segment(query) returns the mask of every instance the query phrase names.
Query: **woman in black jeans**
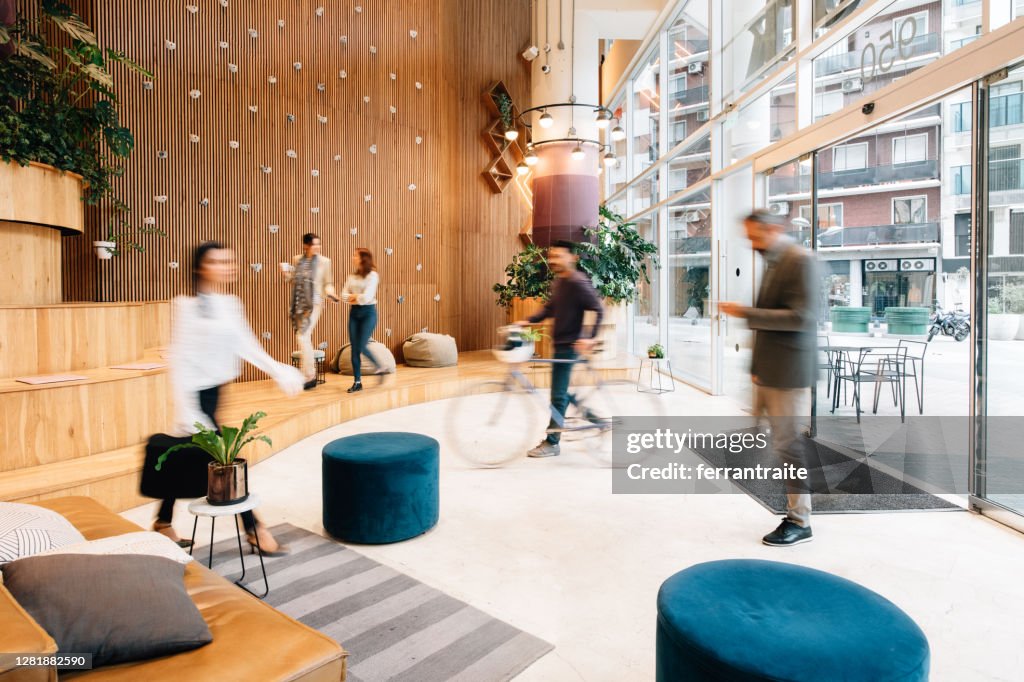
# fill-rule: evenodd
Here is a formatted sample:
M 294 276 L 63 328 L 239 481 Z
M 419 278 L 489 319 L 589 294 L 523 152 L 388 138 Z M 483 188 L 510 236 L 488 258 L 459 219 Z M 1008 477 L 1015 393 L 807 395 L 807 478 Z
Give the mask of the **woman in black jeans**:
M 351 349 L 351 359 L 354 376 L 354 384 L 346 391 L 352 393 L 362 390 L 361 359 L 364 352 L 377 366 L 377 373 L 381 373 L 380 364 L 366 348 L 377 323 L 376 294 L 379 282 L 379 278 L 371 251 L 365 248 L 358 248 L 353 252 L 352 263 L 355 272 L 348 276 L 343 288 L 342 299 L 351 305 L 348 327 Z
M 233 251 L 218 242 L 206 242 L 195 249 L 192 268 L 194 296 L 180 296 L 174 299 L 169 375 L 175 404 L 175 435 L 184 436 L 195 433 L 197 423 L 212 429 L 220 426 L 216 416 L 221 387 L 237 378 L 241 371 L 241 361 L 245 360 L 270 375 L 287 394 L 294 395 L 302 391 L 304 379 L 298 370 L 275 360 L 265 351 L 253 333 L 246 319 L 241 301 L 235 296 L 226 293 L 227 287 L 237 279 L 237 264 Z M 245 512 L 243 519 L 249 543 L 255 547 L 257 535 L 264 554 L 278 552 L 280 547 L 266 528 L 256 520 L 252 512 Z M 175 499 L 163 499 L 153 528 L 182 544 L 171 525 Z

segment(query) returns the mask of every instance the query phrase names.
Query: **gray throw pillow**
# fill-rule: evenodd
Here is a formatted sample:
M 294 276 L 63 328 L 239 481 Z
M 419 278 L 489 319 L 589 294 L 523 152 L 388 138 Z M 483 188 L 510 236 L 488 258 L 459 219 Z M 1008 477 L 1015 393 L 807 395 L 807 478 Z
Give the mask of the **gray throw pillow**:
M 56 642 L 61 653 L 92 653 L 94 667 L 172 654 L 197 648 L 212 641 L 210 630 L 184 587 L 184 565 L 162 557 L 139 555 L 93 555 L 66 554 L 28 557 L 7 564 L 2 568 L 4 585 L 19 603 Z

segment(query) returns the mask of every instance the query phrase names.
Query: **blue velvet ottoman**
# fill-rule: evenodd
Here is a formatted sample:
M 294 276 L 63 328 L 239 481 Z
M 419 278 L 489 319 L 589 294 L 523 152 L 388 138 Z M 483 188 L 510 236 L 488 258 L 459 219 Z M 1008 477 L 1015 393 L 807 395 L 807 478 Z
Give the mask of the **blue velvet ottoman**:
M 789 564 L 759 560 L 725 560 L 699 564 L 675 574 L 662 584 L 657 598 L 657 682 L 763 680 L 779 681 L 912 682 L 928 680 L 930 655 L 926 636 L 910 617 L 885 598 L 853 582 L 825 572 Z
M 362 544 L 385 544 L 412 538 L 425 532 L 436 524 L 439 516 L 439 443 L 434 439 L 420 434 L 400 432 L 375 432 L 346 437 L 327 443 L 322 452 L 323 502 L 323 525 L 329 534 L 344 541 Z

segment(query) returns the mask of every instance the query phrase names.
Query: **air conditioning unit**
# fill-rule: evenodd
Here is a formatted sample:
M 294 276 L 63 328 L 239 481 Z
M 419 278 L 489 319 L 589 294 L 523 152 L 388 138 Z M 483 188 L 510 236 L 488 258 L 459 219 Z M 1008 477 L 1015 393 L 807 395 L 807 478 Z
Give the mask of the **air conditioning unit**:
M 843 81 L 841 85 L 841 91 L 844 93 L 848 93 L 859 92 L 863 90 L 863 84 L 861 78 L 852 78 Z
M 900 261 L 900 271 L 921 272 L 933 272 L 935 269 L 935 259 L 931 258 L 916 258 L 914 259 L 904 259 Z
M 702 109 L 697 112 L 697 121 L 704 122 L 709 121 L 709 111 L 706 109 Z
M 789 202 L 781 201 L 779 202 L 772 202 L 768 204 L 768 211 L 773 215 L 789 215 Z
M 896 272 L 899 262 L 896 260 L 890 260 L 879 259 L 875 260 L 864 260 L 864 270 L 867 272 Z
M 704 70 L 704 61 L 695 61 L 688 64 L 687 69 L 688 74 L 695 75 L 702 75 Z
M 687 211 L 684 215 L 685 221 L 691 223 L 700 221 L 702 217 L 699 211 L 693 210 L 695 211 Z

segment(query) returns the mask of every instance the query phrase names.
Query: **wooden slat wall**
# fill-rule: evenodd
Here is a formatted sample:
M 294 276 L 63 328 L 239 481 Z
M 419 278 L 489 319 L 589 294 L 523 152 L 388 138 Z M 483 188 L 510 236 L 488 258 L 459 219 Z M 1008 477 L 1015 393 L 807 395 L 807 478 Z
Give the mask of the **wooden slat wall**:
M 517 190 L 494 196 L 479 175 L 488 160 L 480 135 L 488 119 L 480 95 L 490 81 L 503 79 L 519 103 L 529 92 L 529 71 L 517 55 L 530 36 L 528 0 L 318 0 L 287 3 L 231 0 L 225 9 L 215 0 L 191 0 L 200 10 L 190 14 L 185 1 L 79 0 L 71 5 L 91 22 L 104 43 L 122 50 L 156 74 L 152 89 L 145 89 L 142 79 L 119 68 L 115 74 L 122 118 L 135 134 L 136 148 L 116 191 L 132 208 L 131 221 L 138 226 L 150 215 L 168 237 L 144 236 L 145 254 L 130 252 L 101 263 L 91 253 L 105 208 L 90 212 L 86 236 L 63 240 L 64 300 L 166 300 L 189 290 L 189 253 L 203 239 L 221 239 L 236 249 L 241 270 L 236 292 L 245 303 L 251 324 L 274 357 L 285 358 L 294 346 L 287 314 L 287 291 L 276 265 L 298 251 L 302 234 L 311 230 L 322 236 L 325 254 L 333 258 L 339 286 L 349 268 L 349 253 L 361 245 L 375 251 L 382 279 L 377 337 L 397 352 L 406 336 L 422 328 L 455 335 L 462 350 L 487 347 L 505 316 L 489 290 L 518 246 L 517 235 L 529 211 Z M 328 341 L 332 351 L 347 341 L 345 308 L 328 305 L 313 341 Z M 258 378 L 251 367 L 243 378 Z

